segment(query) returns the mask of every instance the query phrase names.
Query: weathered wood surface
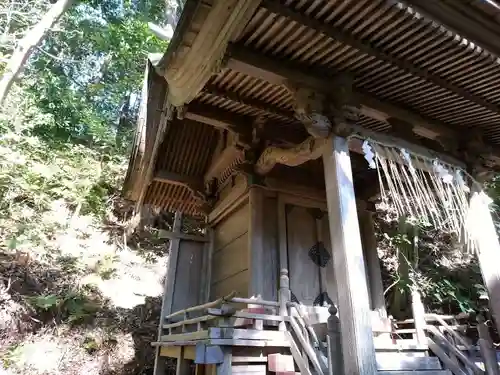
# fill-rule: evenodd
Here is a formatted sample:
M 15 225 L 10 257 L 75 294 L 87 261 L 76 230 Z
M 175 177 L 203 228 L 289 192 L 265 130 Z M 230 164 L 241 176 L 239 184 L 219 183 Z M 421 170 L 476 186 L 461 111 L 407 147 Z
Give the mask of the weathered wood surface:
M 176 272 L 177 260 L 180 242 L 179 238 L 170 241 L 169 252 L 168 267 L 165 279 L 164 290 L 160 318 L 160 322 L 158 326 L 158 339 L 160 340 L 162 333 L 162 325 L 166 316 L 170 314 L 172 310 L 173 298 Z M 160 350 L 157 346 L 155 353 L 154 375 L 160 375 L 164 373 L 165 369 L 165 360 L 160 357 Z M 181 232 L 182 218 L 182 213 L 176 212 L 174 217 L 173 232 L 177 234 Z
M 190 365 L 190 361 L 186 359 L 185 358 L 184 354 L 186 349 L 184 348 L 186 347 L 180 347 L 180 354 L 178 358 L 177 357 L 176 375 L 190 375 L 191 373 Z
M 216 225 L 234 210 L 244 204 L 248 199 L 247 191 L 248 189 L 248 185 L 246 179 L 237 181 L 237 182 L 232 188 L 229 194 L 221 198 L 215 205 L 215 206 L 208 216 L 208 223 L 211 225 Z
M 214 297 L 220 297 L 232 291 L 236 291 L 238 296 L 247 297 L 248 295 L 250 277 L 249 266 L 250 261 L 249 256 L 249 243 L 248 234 L 250 215 L 249 205 L 246 204 L 237 210 L 226 216 L 224 220 L 217 225 L 214 229 L 214 252 L 212 258 L 212 278 L 211 295 Z
M 500 260 L 500 245 L 495 226 L 488 204 L 489 198 L 477 185 L 472 188 L 472 197 L 470 201 L 469 215 L 469 228 L 477 245 L 477 254 L 482 275 L 488 294 L 490 307 L 498 330 L 500 331 L 500 267 L 498 267 Z
M 328 212 L 333 253 L 333 265 L 338 288 L 339 314 L 342 327 L 342 345 L 345 375 L 367 375 L 376 373 L 375 351 L 371 323 L 368 289 L 365 280 L 366 271 L 364 263 L 353 183 L 352 170 L 349 154 L 348 141 L 344 138 L 333 136 L 323 156 L 326 190 L 327 194 Z
M 256 298 L 260 299 L 264 298 L 265 289 L 273 286 L 266 283 L 264 269 L 264 220 L 264 197 L 262 189 L 253 185 L 249 192 L 249 215 L 248 220 L 249 224 L 248 241 L 248 249 L 249 257 L 248 261 L 249 275 L 249 281 L 248 296 L 251 298 Z
M 300 302 L 306 305 L 312 305 L 314 300 L 320 293 L 320 275 L 319 268 L 310 258 L 308 253 L 312 246 L 316 245 L 316 225 L 315 220 L 307 208 L 295 206 L 288 206 L 286 219 L 287 227 L 287 239 L 288 261 L 290 284 L 290 290 Z
M 262 268 L 265 288 L 264 289 L 262 299 L 273 301 L 278 301 L 279 275 L 279 256 L 278 235 L 277 198 L 271 198 L 267 197 L 264 199 L 263 210 L 263 237 L 264 235 L 263 247 L 264 253 L 263 258 L 263 262 L 260 267 Z
M 360 226 L 362 238 L 363 249 L 365 256 L 367 266 L 368 284 L 370 294 L 371 308 L 379 313 L 381 317 L 387 317 L 387 310 L 386 310 L 380 263 L 377 251 L 377 241 L 375 235 L 375 231 L 372 213 L 362 207 L 359 211 Z
M 403 371 L 426 370 L 438 370 L 442 369 L 441 365 L 437 357 L 421 356 L 410 356 L 403 353 L 376 353 L 377 369 L 380 371 Z
M 203 252 L 204 243 L 181 240 L 179 248 L 176 271 L 174 291 L 173 292 L 172 311 L 177 311 L 189 307 L 197 305 L 201 302 L 200 297 L 200 291 L 203 287 L 201 283 L 202 278 Z

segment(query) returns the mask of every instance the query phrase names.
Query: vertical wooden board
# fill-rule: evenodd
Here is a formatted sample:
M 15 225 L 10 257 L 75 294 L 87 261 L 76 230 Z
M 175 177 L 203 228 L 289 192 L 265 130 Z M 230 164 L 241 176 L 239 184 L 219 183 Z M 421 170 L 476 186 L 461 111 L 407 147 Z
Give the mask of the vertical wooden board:
M 371 375 L 377 373 L 368 290 L 365 281 L 365 268 L 362 249 L 354 188 L 353 183 L 352 169 L 347 139 L 333 135 L 326 147 L 323 156 L 330 231 L 334 261 L 329 267 L 334 267 L 338 288 L 339 312 L 342 334 L 342 347 L 345 375 Z
M 321 220 L 322 229 L 321 229 L 323 240 L 324 245 L 326 249 L 329 253 L 331 257 L 326 267 L 321 269 L 322 281 L 322 292 L 325 291 L 329 294 L 328 295 L 337 307 L 338 306 L 337 287 L 334 271 L 334 268 L 330 266 L 333 264 L 333 259 L 332 246 L 330 236 L 329 221 L 328 216 L 326 213 Z
M 266 300 L 272 300 L 277 301 L 278 297 L 279 277 L 279 254 L 278 231 L 277 198 L 265 198 L 264 203 L 264 213 L 263 217 L 264 233 L 264 257 L 262 267 L 263 267 L 264 283 L 265 287 L 263 297 Z
M 214 228 L 215 235 L 214 242 L 215 240 L 214 247 L 215 252 L 220 249 L 227 245 L 227 244 L 248 231 L 249 221 L 249 206 L 247 203 L 236 211 L 227 217 L 219 224 Z
M 240 272 L 218 282 L 212 284 L 211 294 L 213 299 L 223 297 L 234 291 L 236 292 L 238 297 L 248 297 L 248 292 L 249 274 L 248 270 L 244 270 Z
M 246 233 L 238 237 L 223 248 L 213 254 L 212 283 L 215 283 L 248 268 L 249 267 L 248 260 L 248 234 Z
M 201 286 L 201 275 L 203 256 L 203 243 L 185 240 L 181 240 L 178 257 L 176 277 L 173 298 L 172 311 L 174 312 L 188 307 L 197 305 Z
M 288 260 L 290 284 L 290 289 L 299 301 L 305 305 L 312 305 L 315 299 L 320 294 L 319 272 L 319 268 L 310 258 L 308 254 L 309 250 L 316 242 L 316 231 L 315 220 L 307 208 L 296 206 L 289 206 L 287 210 L 287 230 Z

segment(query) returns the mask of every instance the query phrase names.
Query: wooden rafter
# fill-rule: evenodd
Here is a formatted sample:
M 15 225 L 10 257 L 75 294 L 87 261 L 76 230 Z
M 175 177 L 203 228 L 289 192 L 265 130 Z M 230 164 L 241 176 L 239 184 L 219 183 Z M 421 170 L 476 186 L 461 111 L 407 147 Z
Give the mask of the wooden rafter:
M 422 0 L 398 0 L 402 3 L 416 10 L 428 18 L 440 24 L 471 41 L 478 46 L 500 57 L 500 27 L 498 23 L 493 21 L 472 6 L 455 0 L 436 1 Z
M 215 157 L 210 166 L 205 174 L 204 179 L 205 183 L 209 182 L 213 179 L 218 177 L 234 163 L 239 159 L 243 157 L 243 150 L 235 145 L 230 145 L 223 150 L 219 155 Z
M 373 47 L 369 44 L 344 31 L 339 28 L 332 25 L 326 24 L 280 3 L 272 0 L 264 0 L 261 5 L 271 12 L 287 18 L 352 47 L 366 54 L 389 63 L 405 71 L 421 78 L 453 93 L 467 100 L 496 113 L 500 113 L 500 107 L 494 103 L 488 101 L 481 97 L 476 95 L 464 88 L 457 86 L 450 82 L 434 74 L 429 70 L 425 68 L 419 67 L 409 62 Z
M 288 80 L 302 83 L 327 92 L 332 90 L 332 86 L 329 80 L 330 75 L 323 71 L 318 72 L 317 68 L 313 74 L 307 66 L 295 64 L 291 62 L 278 61 L 239 45 L 233 45 L 229 50 L 229 56 L 227 62 L 227 67 L 238 72 L 262 79 L 277 85 L 283 84 Z M 414 132 L 424 137 L 437 140 L 446 149 L 451 145 L 461 145 L 464 140 L 462 134 L 445 123 L 424 117 L 409 109 L 380 100 L 358 89 L 353 89 L 353 102 L 359 105 L 362 114 L 375 119 L 388 122 L 388 118 L 396 118 L 412 124 Z M 500 152 L 488 144 L 484 144 L 482 157 L 491 163 L 500 164 Z
M 194 200 L 198 205 L 203 207 L 210 203 L 204 191 L 204 180 L 191 176 L 184 175 L 175 173 L 165 170 L 158 170 L 153 177 L 153 181 L 171 184 L 174 185 L 186 187 L 191 193 Z

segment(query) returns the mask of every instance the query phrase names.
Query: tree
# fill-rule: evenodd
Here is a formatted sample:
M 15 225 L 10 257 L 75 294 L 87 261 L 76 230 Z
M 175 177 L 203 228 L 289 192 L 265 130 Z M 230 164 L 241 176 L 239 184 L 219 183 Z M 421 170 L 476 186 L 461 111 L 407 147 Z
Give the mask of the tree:
M 5 70 L 0 81 L 0 105 L 1 107 L 14 81 L 23 68 L 36 47 L 38 47 L 49 31 L 53 26 L 62 16 L 71 4 L 73 0 L 58 0 L 35 26 L 30 30 L 26 34 L 21 40 L 14 51 L 8 62 Z

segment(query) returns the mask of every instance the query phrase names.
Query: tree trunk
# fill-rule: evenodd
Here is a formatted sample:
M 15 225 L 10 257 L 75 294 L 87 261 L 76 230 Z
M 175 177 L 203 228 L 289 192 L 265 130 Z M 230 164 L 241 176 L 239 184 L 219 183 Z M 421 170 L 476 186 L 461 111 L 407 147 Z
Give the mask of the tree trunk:
M 1 107 L 12 85 L 24 66 L 26 62 L 36 48 L 38 47 L 54 24 L 58 21 L 71 4 L 73 0 L 58 0 L 34 27 L 29 30 L 21 40 L 11 56 L 7 65 L 5 71 L 0 80 L 0 105 Z

